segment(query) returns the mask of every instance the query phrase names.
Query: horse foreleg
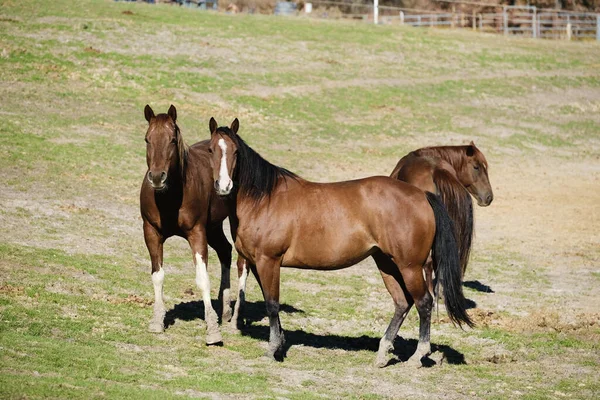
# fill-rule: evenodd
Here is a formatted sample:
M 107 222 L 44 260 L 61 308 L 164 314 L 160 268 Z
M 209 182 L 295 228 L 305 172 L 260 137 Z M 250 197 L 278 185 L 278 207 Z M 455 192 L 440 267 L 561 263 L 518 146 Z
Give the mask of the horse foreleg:
M 206 239 L 206 234 L 203 229 L 198 229 L 187 237 L 192 249 L 196 271 L 196 283 L 201 292 L 205 310 L 205 321 L 207 325 L 206 342 L 209 345 L 223 342 L 219 327 L 217 315 L 212 306 L 211 302 L 210 283 L 207 268 L 207 257 L 208 251 Z
M 272 359 L 278 360 L 282 360 L 284 356 L 284 342 L 285 344 L 284 334 L 280 323 L 279 314 L 280 266 L 281 260 L 267 257 L 260 257 L 255 267 L 251 266 L 262 290 L 266 305 L 266 309 L 269 320 L 270 328 L 269 344 L 266 356 Z
M 232 312 L 230 294 L 230 273 L 232 256 L 231 255 L 232 247 L 228 241 L 223 231 L 222 223 L 213 227 L 208 233 L 208 243 L 217 253 L 221 266 L 221 282 L 219 292 L 219 299 L 222 304 L 222 322 L 228 322 L 232 317 Z
M 164 332 L 164 319 L 166 312 L 163 295 L 164 271 L 162 267 L 163 261 L 163 238 L 149 223 L 144 222 L 143 230 L 145 242 L 151 258 L 152 272 L 151 276 L 154 290 L 155 299 L 153 309 L 153 315 L 148 326 L 149 332 L 160 333 Z
M 238 287 L 238 297 L 234 307 L 234 311 L 233 316 L 231 321 L 231 325 L 234 330 L 239 330 L 243 324 L 243 320 L 239 320 L 243 317 L 243 312 L 245 301 L 246 283 L 248 275 L 248 268 L 246 260 L 240 255 L 238 255 L 237 265 L 239 282 Z

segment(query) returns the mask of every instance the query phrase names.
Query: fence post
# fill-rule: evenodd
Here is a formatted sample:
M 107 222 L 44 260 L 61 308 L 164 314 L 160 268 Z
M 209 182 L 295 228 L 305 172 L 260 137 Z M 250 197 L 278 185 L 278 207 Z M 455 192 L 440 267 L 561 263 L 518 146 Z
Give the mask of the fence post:
M 570 22 L 568 22 L 566 26 L 566 38 L 569 42 L 571 40 L 572 32 L 572 27 Z
M 478 14 L 479 18 L 479 28 L 482 32 L 483 30 L 483 15 L 480 13 Z
M 532 34 L 533 38 L 537 38 L 537 10 L 535 6 L 533 7 L 532 26 Z
M 452 30 L 455 26 L 455 5 L 453 5 L 452 8 L 451 25 Z
M 476 21 L 476 14 L 475 9 L 473 9 L 472 14 L 472 30 L 476 30 L 477 26 Z
M 600 41 L 600 14 L 597 14 L 596 17 L 596 40 L 599 41 Z
M 378 24 L 378 0 L 374 0 L 374 17 L 373 15 L 374 20 L 374 24 Z
M 503 8 L 503 27 L 504 35 L 507 36 L 508 34 L 508 22 L 507 9 L 505 5 Z
M 403 26 L 404 22 L 404 13 L 405 12 L 401 11 L 399 13 L 400 20 L 400 24 L 402 24 Z

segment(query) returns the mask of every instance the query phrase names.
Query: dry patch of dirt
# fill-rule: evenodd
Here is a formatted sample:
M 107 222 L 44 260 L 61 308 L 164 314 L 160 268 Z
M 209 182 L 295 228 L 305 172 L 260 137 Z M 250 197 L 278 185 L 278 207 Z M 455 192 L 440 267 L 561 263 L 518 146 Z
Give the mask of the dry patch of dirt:
M 526 317 L 518 317 L 501 315 L 493 311 L 478 308 L 470 312 L 470 315 L 477 326 L 486 327 L 493 327 L 500 328 L 507 331 L 516 333 L 533 332 L 590 332 L 600 328 L 600 313 L 590 313 L 562 314 L 556 311 L 540 310 L 533 311 Z M 450 322 L 445 318 L 440 319 L 445 322 Z

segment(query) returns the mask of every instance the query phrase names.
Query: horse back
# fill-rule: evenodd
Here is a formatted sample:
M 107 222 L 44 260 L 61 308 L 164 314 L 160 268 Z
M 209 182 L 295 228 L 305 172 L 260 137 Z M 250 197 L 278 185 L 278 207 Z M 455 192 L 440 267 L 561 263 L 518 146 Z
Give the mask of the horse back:
M 252 260 L 253 250 L 259 248 L 271 255 L 284 254 L 283 266 L 329 269 L 342 268 L 353 264 L 370 255 L 377 248 L 392 248 L 398 237 L 404 237 L 410 242 L 417 242 L 428 235 L 432 237 L 435 227 L 432 212 L 424 192 L 409 184 L 386 177 L 371 177 L 363 179 L 332 183 L 317 183 L 305 181 L 290 181 L 280 184 L 281 189 L 270 198 L 262 200 L 259 205 L 245 204 L 237 207 L 240 218 L 240 242 L 236 241 L 236 248 Z M 338 258 L 340 254 L 346 254 L 344 263 Z

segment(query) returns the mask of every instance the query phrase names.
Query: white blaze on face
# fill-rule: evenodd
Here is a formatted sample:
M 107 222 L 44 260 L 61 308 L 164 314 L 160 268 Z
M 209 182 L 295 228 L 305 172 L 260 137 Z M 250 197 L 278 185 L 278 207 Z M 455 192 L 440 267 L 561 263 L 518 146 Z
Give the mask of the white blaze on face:
M 217 190 L 219 194 L 229 194 L 233 186 L 233 183 L 229 175 L 227 168 L 227 145 L 224 139 L 220 138 L 218 144 L 221 149 L 222 153 L 219 174 L 218 185 Z
M 211 303 L 210 294 L 210 284 L 206 265 L 203 260 L 201 255 L 198 253 L 195 254 L 196 270 L 196 282 L 202 293 L 203 301 L 206 307 L 210 307 Z

